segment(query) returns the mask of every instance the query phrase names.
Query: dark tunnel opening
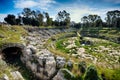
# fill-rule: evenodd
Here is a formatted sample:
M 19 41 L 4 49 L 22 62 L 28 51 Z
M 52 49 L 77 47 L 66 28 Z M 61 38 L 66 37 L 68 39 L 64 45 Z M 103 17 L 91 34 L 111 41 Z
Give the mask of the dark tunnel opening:
M 3 54 L 3 58 L 6 62 L 11 64 L 20 62 L 20 57 L 22 53 L 22 52 L 21 48 L 17 47 L 7 47 L 9 48 L 5 48 L 2 52 Z
M 38 80 L 34 75 L 25 65 L 26 64 L 23 64 L 20 58 L 22 57 L 23 52 L 21 48 L 19 47 L 8 47 L 2 50 L 2 59 L 6 62 L 8 66 L 9 66 L 13 65 L 11 66 L 15 68 L 15 72 L 16 70 L 19 71 L 21 73 L 25 80 Z

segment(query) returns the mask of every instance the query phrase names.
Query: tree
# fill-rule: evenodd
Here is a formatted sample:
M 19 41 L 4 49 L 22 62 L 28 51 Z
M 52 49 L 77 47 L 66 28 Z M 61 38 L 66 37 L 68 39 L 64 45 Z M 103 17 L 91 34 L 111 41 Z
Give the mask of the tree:
M 43 21 L 43 17 L 41 17 L 42 13 L 41 15 L 40 11 L 35 11 L 33 10 L 32 12 L 30 8 L 24 8 L 22 14 L 23 15 L 22 20 L 25 25 L 29 25 L 36 26 L 42 25 Z
M 86 27 L 88 27 L 89 26 L 88 21 L 88 17 L 87 16 L 83 16 L 81 19 L 82 23 L 83 21 L 83 26 Z
M 4 18 L 4 19 L 8 24 L 15 25 L 16 23 L 15 15 L 11 14 L 8 14 L 7 17 Z
M 106 21 L 109 27 L 113 27 L 111 26 L 116 27 L 120 27 L 119 25 L 120 23 L 119 19 L 120 21 L 120 11 L 119 10 L 115 10 L 113 11 L 108 11 L 107 14 Z
M 120 18 L 117 18 L 116 21 L 116 27 L 120 28 Z
M 20 18 L 17 18 L 16 21 L 16 25 L 20 25 L 21 22 Z
M 59 22 L 59 26 L 67 26 L 67 28 L 70 24 L 70 14 L 68 13 L 64 10 L 59 12 L 58 12 L 56 20 L 57 21 Z
M 37 12 L 33 10 L 32 12 L 31 10 L 31 17 L 33 18 L 37 18 L 38 16 Z
M 27 25 L 31 25 L 31 20 L 32 22 L 31 16 L 32 18 L 32 12 L 30 8 L 24 8 L 22 14 L 23 15 L 22 19 L 24 24 Z
M 72 27 L 79 29 L 81 27 L 81 23 L 74 23 L 74 25 Z
M 37 18 L 39 22 L 39 25 L 42 26 L 43 26 L 43 21 L 44 17 L 42 13 L 39 13 Z
M 98 75 L 98 73 L 96 69 L 93 65 L 90 65 L 87 69 L 86 73 L 84 77 L 84 80 L 101 80 L 101 79 Z
M 95 27 L 102 26 L 102 20 L 100 16 L 96 15 L 87 15 L 89 16 L 85 16 L 81 18 L 82 23 L 83 21 L 83 26 L 86 27 Z
M 24 24 L 27 25 L 31 25 L 31 20 L 33 19 L 24 17 L 22 19 Z
M 97 20 L 96 19 L 95 26 L 98 27 L 102 27 L 103 26 L 103 22 L 101 18 Z
M 24 8 L 22 13 L 24 17 L 28 18 L 31 17 L 32 12 L 30 8 Z
M 46 26 L 51 26 L 52 24 L 52 18 L 50 18 L 48 13 L 46 12 L 44 12 L 46 20 Z
M 55 26 L 59 26 L 59 22 L 56 20 L 54 21 L 53 22 L 54 27 Z
M 34 26 L 39 26 L 39 24 L 38 20 L 37 20 L 34 18 L 32 18 L 31 21 L 31 25 Z
M 50 17 L 48 21 L 47 21 L 49 26 L 51 26 L 53 22 L 53 19 L 51 18 Z
M 80 70 L 81 73 L 84 74 L 86 70 L 86 68 L 87 66 L 85 61 L 83 61 L 79 63 L 78 66 Z
M 92 26 L 96 27 L 95 24 L 96 26 L 96 21 L 100 20 L 101 19 L 100 16 L 96 15 L 88 15 L 88 20 L 91 26 L 92 28 Z

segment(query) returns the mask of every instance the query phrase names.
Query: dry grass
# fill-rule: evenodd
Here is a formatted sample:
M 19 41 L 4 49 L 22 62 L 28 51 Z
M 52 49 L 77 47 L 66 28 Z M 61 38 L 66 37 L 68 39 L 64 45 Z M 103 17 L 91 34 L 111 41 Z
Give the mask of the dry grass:
M 0 37 L 0 46 L 5 43 L 22 43 L 21 37 L 25 36 L 26 34 L 27 36 L 27 33 L 23 27 L 21 26 L 9 26 L 4 25 L 0 26 L 0 35 L 3 37 Z

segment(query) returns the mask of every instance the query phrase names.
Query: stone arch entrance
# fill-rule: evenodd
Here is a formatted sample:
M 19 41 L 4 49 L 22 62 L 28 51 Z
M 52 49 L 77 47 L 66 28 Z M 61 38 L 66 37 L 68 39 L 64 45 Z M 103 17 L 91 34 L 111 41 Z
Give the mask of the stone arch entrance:
M 20 48 L 16 47 L 9 47 L 7 48 L 2 51 L 4 59 L 5 59 L 9 61 L 13 61 L 19 58 L 20 58 L 20 56 L 22 53 Z
M 3 59 L 3 61 L 5 61 L 6 62 L 7 66 L 11 66 L 12 65 L 13 68 L 12 68 L 12 71 L 9 72 L 14 72 L 14 71 L 17 71 L 21 73 L 22 77 L 24 77 L 25 80 L 27 79 L 27 80 L 38 80 L 33 76 L 32 72 L 26 67 L 26 65 L 23 63 L 22 58 L 25 57 L 23 55 L 26 54 L 26 47 L 23 45 L 22 44 L 17 44 L 17 43 L 4 44 L 2 47 L 2 48 L 0 48 L 0 56 L 3 56 L 2 60 Z M 18 80 L 18 78 L 16 77 L 17 79 L 14 80 Z M 19 79 L 19 80 L 23 80 L 23 79 Z M 18 76 L 15 74 L 15 76 Z M 14 77 L 14 74 L 13 77 Z M 28 75 L 26 76 L 26 75 Z M 32 77 L 31 76 L 32 76 Z
M 6 44 L 2 46 L 1 53 L 2 57 L 6 62 L 13 63 L 17 63 L 18 59 L 20 62 L 20 58 L 24 51 L 24 46 L 21 44 Z

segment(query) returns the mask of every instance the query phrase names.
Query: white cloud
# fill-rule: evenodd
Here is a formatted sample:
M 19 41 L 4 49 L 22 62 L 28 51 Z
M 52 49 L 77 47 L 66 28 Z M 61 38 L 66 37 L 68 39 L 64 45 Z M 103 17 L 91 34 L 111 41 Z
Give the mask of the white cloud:
M 18 8 L 24 8 L 29 7 L 33 7 L 37 5 L 37 2 L 32 1 L 28 1 L 20 0 L 19 1 L 15 1 L 15 7 Z
M 15 4 L 15 8 L 35 8 L 36 7 L 41 9 L 46 10 L 51 6 L 53 5 L 51 4 L 57 3 L 53 0 L 18 0 L 14 1 Z
M 94 14 L 100 15 L 103 20 L 104 20 L 104 19 L 106 16 L 107 11 L 118 9 L 119 11 L 119 8 L 112 8 L 110 7 L 102 9 L 104 8 L 93 8 L 92 6 L 88 6 L 86 3 L 86 5 L 82 5 L 79 1 L 82 1 L 80 0 L 76 0 L 74 3 L 70 4 L 66 4 L 58 3 L 54 0 L 18 0 L 14 1 L 16 9 L 17 8 L 23 8 L 27 7 L 30 8 L 34 8 L 38 9 L 39 8 L 43 10 L 48 10 L 48 14 L 49 12 L 51 16 L 54 20 L 57 14 L 57 12 L 62 11 L 60 10 L 65 10 L 70 13 L 71 20 L 76 22 L 80 22 L 82 17 L 85 15 Z M 118 3 L 120 3 L 120 0 L 106 0 L 104 1 L 109 1 L 113 2 L 111 1 Z M 53 4 L 56 4 L 56 6 L 53 6 Z
M 0 22 L 3 22 L 5 17 L 8 15 L 6 14 L 0 14 Z
M 51 5 L 52 4 L 57 3 L 53 0 L 39 0 L 38 7 L 41 7 L 42 9 L 46 9 L 50 7 Z M 40 5 L 39 6 L 39 4 L 40 4 Z
M 76 22 L 80 22 L 82 17 L 85 15 L 92 14 L 99 14 L 97 15 L 104 14 L 102 12 L 98 11 L 95 10 L 84 5 L 85 6 L 81 5 L 83 6 L 79 6 L 65 7 L 65 6 L 58 9 L 58 11 L 63 10 L 65 10 L 70 13 L 71 20 Z

